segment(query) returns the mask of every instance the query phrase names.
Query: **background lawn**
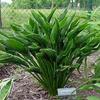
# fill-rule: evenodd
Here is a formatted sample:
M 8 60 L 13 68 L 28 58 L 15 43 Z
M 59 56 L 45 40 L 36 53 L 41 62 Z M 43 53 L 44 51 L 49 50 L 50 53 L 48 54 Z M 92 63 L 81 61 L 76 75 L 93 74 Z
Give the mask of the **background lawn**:
M 50 11 L 49 9 L 17 9 L 5 8 L 7 9 L 3 8 L 2 11 L 2 19 L 3 27 L 5 28 L 9 28 L 12 23 L 16 23 L 21 24 L 29 22 L 28 21 L 28 19 L 30 15 L 32 10 L 39 11 L 40 11 L 46 14 L 47 16 Z M 81 11 L 83 10 L 79 11 L 77 10 L 76 12 L 78 16 L 85 17 L 87 17 L 87 11 Z M 57 16 L 65 9 L 57 9 L 55 16 Z M 71 13 L 76 11 L 73 10 L 69 10 L 69 12 L 67 13 L 71 14 Z

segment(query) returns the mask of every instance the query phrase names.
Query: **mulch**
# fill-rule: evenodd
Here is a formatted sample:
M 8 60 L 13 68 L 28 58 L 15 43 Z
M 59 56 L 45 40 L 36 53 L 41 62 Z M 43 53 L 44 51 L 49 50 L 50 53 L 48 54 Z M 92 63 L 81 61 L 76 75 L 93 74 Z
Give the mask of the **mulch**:
M 26 72 L 22 69 L 16 68 L 16 66 L 14 65 L 8 65 L 10 64 L 6 65 L 1 68 L 0 69 L 0 80 L 14 75 L 16 77 L 16 81 L 15 79 L 14 84 L 11 92 L 10 95 L 9 95 L 7 100 L 48 100 L 48 92 L 44 90 L 41 86 L 37 81 L 37 80 L 33 78 L 30 74 Z M 83 71 L 81 71 L 81 74 L 76 71 L 72 74 L 70 81 L 70 83 L 65 86 L 68 87 L 76 87 L 80 85 L 84 82 L 83 77 Z M 91 95 L 96 95 L 100 97 L 100 94 L 98 94 L 93 90 L 91 91 L 84 91 L 79 93 L 77 93 L 81 96 L 85 97 Z M 98 57 L 100 56 L 100 52 L 99 53 L 95 53 L 95 54 L 90 56 L 93 56 L 88 58 L 89 66 L 92 66 L 97 58 Z M 92 74 L 90 70 L 89 73 L 89 77 L 93 75 Z M 82 100 L 86 100 L 86 98 L 84 99 L 80 99 Z M 55 100 L 57 99 L 52 99 Z

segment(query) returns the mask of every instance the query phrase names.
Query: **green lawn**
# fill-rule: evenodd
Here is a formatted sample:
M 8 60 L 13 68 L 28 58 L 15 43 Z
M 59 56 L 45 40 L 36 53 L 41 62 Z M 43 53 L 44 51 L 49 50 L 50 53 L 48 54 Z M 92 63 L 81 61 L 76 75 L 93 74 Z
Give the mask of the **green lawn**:
M 18 24 L 26 23 L 27 22 L 32 10 L 34 9 L 27 9 L 25 10 L 21 9 L 17 9 L 5 8 L 3 9 L 2 10 L 2 17 L 3 27 L 9 27 L 11 23 L 20 23 Z M 49 9 L 48 9 L 35 9 L 36 11 L 40 11 L 46 14 L 47 16 L 50 11 Z M 59 15 L 63 10 L 64 9 L 59 9 L 56 11 L 56 15 Z M 81 14 L 82 13 L 84 13 L 84 14 L 82 14 L 83 16 L 85 14 L 86 15 L 85 12 L 84 11 L 82 12 L 81 10 Z M 80 12 L 78 12 L 79 15 L 80 13 Z M 72 12 L 74 11 L 69 11 Z
M 21 24 L 29 22 L 28 21 L 29 15 L 30 17 L 31 11 L 34 9 L 24 9 L 26 10 L 22 9 L 15 9 L 7 8 L 3 8 L 2 11 L 2 19 L 3 27 L 8 28 L 9 28 L 12 23 L 16 23 Z M 87 11 L 81 11 L 83 10 L 79 11 L 78 10 L 76 11 L 77 15 L 83 17 L 87 17 Z M 50 11 L 49 9 L 48 9 L 35 9 L 35 11 L 40 11 L 46 14 L 47 16 Z M 55 16 L 59 16 L 59 14 L 65 9 L 57 9 Z M 97 12 L 95 15 L 96 18 L 100 18 L 100 12 Z M 74 10 L 69 10 L 69 16 L 72 12 L 76 12 Z

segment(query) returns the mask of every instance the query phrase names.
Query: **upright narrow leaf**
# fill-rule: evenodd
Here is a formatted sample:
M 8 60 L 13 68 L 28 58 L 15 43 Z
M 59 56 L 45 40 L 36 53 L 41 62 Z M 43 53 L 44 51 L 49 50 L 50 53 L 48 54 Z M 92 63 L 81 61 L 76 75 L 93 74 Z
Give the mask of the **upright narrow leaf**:
M 48 22 L 50 22 L 53 15 L 57 8 L 56 7 L 54 8 L 53 9 L 47 18 L 48 20 Z
M 55 20 L 55 23 L 52 29 L 50 37 L 52 44 L 58 43 L 57 42 L 58 38 L 60 34 L 59 31 L 59 25 L 58 20 Z
M 59 19 L 62 20 L 64 19 L 68 11 L 67 9 L 67 7 L 61 15 L 60 15 Z

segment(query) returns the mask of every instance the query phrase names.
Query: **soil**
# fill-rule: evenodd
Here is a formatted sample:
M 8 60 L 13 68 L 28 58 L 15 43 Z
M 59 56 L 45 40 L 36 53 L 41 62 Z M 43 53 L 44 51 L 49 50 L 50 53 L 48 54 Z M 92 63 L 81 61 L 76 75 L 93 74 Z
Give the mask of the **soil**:
M 47 91 L 43 90 L 43 89 L 38 83 L 30 74 L 26 72 L 22 69 L 16 68 L 16 66 L 14 65 L 6 65 L 2 68 L 0 68 L 0 79 L 3 79 L 14 75 L 15 79 L 13 87 L 11 92 L 10 95 L 9 95 L 7 100 L 48 100 L 48 96 L 49 98 Z M 70 82 L 70 83 L 65 86 L 67 87 L 75 87 L 77 88 L 80 84 L 84 82 L 83 77 L 83 70 L 81 70 L 80 73 L 77 71 L 74 72 L 71 77 Z M 89 67 L 88 76 L 91 77 L 93 73 L 91 71 L 92 68 L 91 68 L 94 64 L 97 58 L 100 57 L 100 52 L 98 52 L 94 54 L 89 57 L 88 58 L 88 66 L 91 66 Z M 80 96 L 85 96 L 83 97 L 90 95 L 96 95 L 100 97 L 100 94 L 98 94 L 94 91 L 86 91 L 78 93 Z M 83 100 L 87 100 L 85 99 L 80 99 Z M 56 100 L 55 98 L 54 100 Z M 66 98 L 65 100 L 67 100 Z

